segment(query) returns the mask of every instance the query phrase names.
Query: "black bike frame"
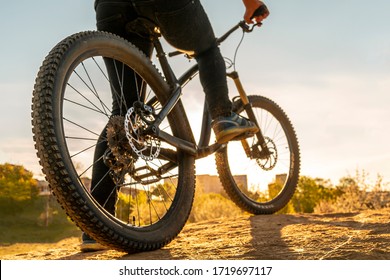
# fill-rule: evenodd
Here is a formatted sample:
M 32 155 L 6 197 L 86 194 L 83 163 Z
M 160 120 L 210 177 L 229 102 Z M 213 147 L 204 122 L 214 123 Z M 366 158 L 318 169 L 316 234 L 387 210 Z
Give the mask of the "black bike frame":
M 198 65 L 196 64 L 186 71 L 178 80 L 169 64 L 166 53 L 164 51 L 159 38 L 161 36 L 158 29 L 154 29 L 152 37 L 154 47 L 156 51 L 156 54 L 165 77 L 172 90 L 171 96 L 160 112 L 156 117 L 154 123 L 147 128 L 147 133 L 151 133 L 162 140 L 198 158 L 205 157 L 214 153 L 220 149 L 226 147 L 226 144 L 221 144 L 215 143 L 209 146 L 211 135 L 211 117 L 208 108 L 207 102 L 204 103 L 203 115 L 200 139 L 198 145 L 194 143 L 173 136 L 159 129 L 159 125 L 167 116 L 181 98 L 182 94 L 182 87 L 196 76 L 198 72 Z M 247 95 L 243 88 L 239 78 L 238 73 L 235 71 L 226 75 L 234 80 L 245 110 L 249 118 L 258 125 Z M 250 28 L 245 22 L 241 21 L 217 40 L 218 45 L 225 40 L 235 31 L 239 28 L 242 28 L 244 32 L 250 32 L 254 29 L 255 25 Z M 262 152 L 267 152 L 263 150 L 268 150 L 262 133 L 259 131 L 256 135 L 258 138 L 260 147 L 262 147 Z M 243 145 L 249 157 L 250 149 L 246 140 L 242 140 Z M 170 57 L 184 53 L 177 51 L 167 54 Z

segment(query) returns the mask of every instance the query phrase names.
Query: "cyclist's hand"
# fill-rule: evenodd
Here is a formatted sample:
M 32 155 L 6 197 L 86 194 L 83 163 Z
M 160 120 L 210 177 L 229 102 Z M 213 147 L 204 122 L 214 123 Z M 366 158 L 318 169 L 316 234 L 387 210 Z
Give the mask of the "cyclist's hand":
M 246 23 L 250 24 L 255 22 L 256 23 L 261 23 L 264 19 L 268 17 L 269 13 L 269 12 L 266 6 L 262 1 L 256 0 L 243 0 L 246 10 L 244 15 L 244 19 Z

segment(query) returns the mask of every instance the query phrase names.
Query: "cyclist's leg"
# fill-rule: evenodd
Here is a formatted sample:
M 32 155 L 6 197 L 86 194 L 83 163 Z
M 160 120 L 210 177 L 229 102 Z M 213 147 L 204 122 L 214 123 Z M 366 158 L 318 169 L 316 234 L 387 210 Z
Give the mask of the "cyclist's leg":
M 183 0 L 178 2 L 186 3 L 186 7 L 178 8 L 176 12 L 160 13 L 158 17 L 164 37 L 175 46 L 180 49 L 189 50 L 193 50 L 199 66 L 199 71 L 200 79 L 213 120 L 221 115 L 225 115 L 231 113 L 231 103 L 228 97 L 228 90 L 226 78 L 226 68 L 224 60 L 217 45 L 214 32 L 208 17 L 199 0 L 191 1 Z
M 216 119 L 220 116 L 224 116 L 229 115 L 232 109 L 232 105 L 228 95 L 228 89 L 226 79 L 226 69 L 225 62 L 217 46 L 214 46 L 206 51 L 196 56 L 196 59 L 198 63 L 200 80 L 206 96 L 207 103 L 209 107 L 212 119 Z
M 97 29 L 101 31 L 106 31 L 117 35 L 129 41 L 130 42 L 142 51 L 149 57 L 151 56 L 153 48 L 150 40 L 129 31 L 127 25 L 138 17 L 138 15 L 134 9 L 130 0 L 96 0 L 95 4 L 96 6 L 96 13 Z M 137 100 L 137 96 L 129 94 L 125 96 L 127 108 L 122 107 L 117 103 L 117 98 L 113 95 L 113 114 L 122 114 L 123 110 L 127 111 L 128 107 L 132 107 L 133 102 Z M 120 93 L 121 85 L 117 78 L 117 70 L 112 62 L 106 62 L 106 67 L 114 88 L 114 92 Z M 125 68 L 125 77 L 131 77 L 127 79 L 124 79 L 122 87 L 129 90 L 122 90 L 125 92 L 134 92 L 136 85 L 133 78 L 135 73 L 129 68 Z
M 155 15 L 157 24 L 159 25 L 163 35 L 171 44 L 180 49 L 194 52 L 199 68 L 200 80 L 206 95 L 206 99 L 213 122 L 213 129 L 218 143 L 225 143 L 234 139 L 241 139 L 241 135 L 245 137 L 255 134 L 258 130 L 255 124 L 231 112 L 232 106 L 228 93 L 228 88 L 226 78 L 226 69 L 225 62 L 219 50 L 211 24 L 199 0 L 178 0 L 174 1 L 164 0 L 155 0 L 156 10 Z
M 133 33 L 129 33 L 126 29 L 126 24 L 138 17 L 132 5 L 128 0 L 118 0 L 114 1 L 106 0 L 96 0 L 95 5 L 96 11 L 97 29 L 101 31 L 106 31 L 121 36 L 134 44 L 148 56 L 151 56 L 152 47 L 151 42 Z M 95 162 L 92 173 L 91 191 L 93 190 L 92 194 L 101 205 L 105 205 L 105 209 L 114 215 L 116 199 L 116 192 L 112 190 L 116 187 L 116 185 L 109 174 L 109 168 L 102 159 L 104 154 L 108 148 L 106 133 L 106 126 L 102 131 L 95 150 L 94 161 Z M 134 73 L 130 68 L 125 68 L 125 73 L 124 77 L 129 77 L 120 82 L 117 74 L 118 66 L 115 66 L 113 60 L 105 60 L 108 75 L 112 84 L 113 106 L 112 111 L 112 115 L 124 115 L 127 111 L 137 99 L 136 94 L 130 94 L 136 92 L 136 84 L 134 78 Z M 125 102 L 121 101 L 119 97 L 122 91 L 129 94 L 124 95 Z
M 224 60 L 217 45 L 213 29 L 207 16 L 199 0 L 152 0 L 148 1 L 142 0 L 132 0 L 139 14 L 149 18 L 154 21 L 159 26 L 163 36 L 170 44 L 179 49 L 194 53 L 199 65 L 199 70 L 200 78 L 206 97 L 213 118 L 231 113 L 231 103 L 228 97 L 228 91 L 226 77 L 226 68 Z

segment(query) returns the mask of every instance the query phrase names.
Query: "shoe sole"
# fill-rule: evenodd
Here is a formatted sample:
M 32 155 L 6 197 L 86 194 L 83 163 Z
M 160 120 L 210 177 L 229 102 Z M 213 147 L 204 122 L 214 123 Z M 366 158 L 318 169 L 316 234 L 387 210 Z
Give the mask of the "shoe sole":
M 243 128 L 234 128 L 220 132 L 216 137 L 217 143 L 222 144 L 224 144 L 230 141 L 235 140 L 242 140 L 246 138 L 251 137 L 260 130 L 255 126 L 254 127 L 248 128 L 249 127 Z
M 80 249 L 81 252 L 85 253 L 90 252 L 94 252 L 98 251 L 107 250 L 107 247 L 104 246 L 98 243 L 93 243 L 89 244 L 81 244 Z

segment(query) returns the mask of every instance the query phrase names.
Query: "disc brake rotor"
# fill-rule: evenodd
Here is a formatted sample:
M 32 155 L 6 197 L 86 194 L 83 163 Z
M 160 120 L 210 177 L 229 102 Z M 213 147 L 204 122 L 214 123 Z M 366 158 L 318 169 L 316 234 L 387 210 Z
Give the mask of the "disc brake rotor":
M 266 145 L 269 151 L 269 155 L 263 158 L 259 158 L 256 160 L 258 165 L 264 170 L 268 171 L 273 169 L 276 165 L 278 160 L 278 154 L 276 146 L 274 142 L 271 138 L 267 137 L 265 137 Z
M 158 157 L 160 153 L 161 141 L 158 139 L 144 133 L 145 129 L 154 121 L 153 110 L 152 108 L 144 104 L 141 108 L 137 108 L 137 110 L 133 107 L 129 109 L 125 117 L 124 123 L 126 135 L 129 144 L 132 149 L 136 155 L 146 161 L 151 161 Z

